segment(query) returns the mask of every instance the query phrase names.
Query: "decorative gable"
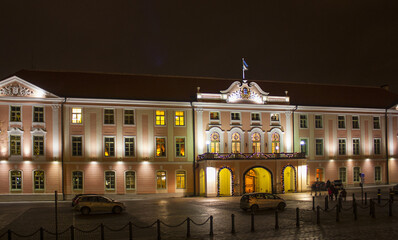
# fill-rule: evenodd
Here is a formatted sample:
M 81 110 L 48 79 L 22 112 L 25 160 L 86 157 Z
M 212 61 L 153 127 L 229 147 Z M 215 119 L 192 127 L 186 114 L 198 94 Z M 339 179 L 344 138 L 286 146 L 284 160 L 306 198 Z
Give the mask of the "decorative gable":
M 59 98 L 59 97 L 40 88 L 18 77 L 14 76 L 0 82 L 0 97 L 22 97 L 45 98 Z

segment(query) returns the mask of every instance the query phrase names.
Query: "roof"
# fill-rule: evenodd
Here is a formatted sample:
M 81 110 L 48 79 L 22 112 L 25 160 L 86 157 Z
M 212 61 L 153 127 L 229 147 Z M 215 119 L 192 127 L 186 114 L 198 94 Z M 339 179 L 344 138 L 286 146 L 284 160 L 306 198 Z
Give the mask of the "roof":
M 17 76 L 35 85 L 60 97 L 81 98 L 118 99 L 144 100 L 165 101 L 186 101 L 184 102 L 196 101 L 197 87 L 200 87 L 200 92 L 205 93 L 217 93 L 228 88 L 234 81 L 240 81 L 240 79 L 230 79 L 195 77 L 169 76 L 142 75 L 77 72 L 44 71 L 22 70 L 12 75 Z M 304 83 L 270 81 L 258 80 L 249 80 L 257 83 L 265 92 L 269 92 L 271 96 L 284 96 L 287 90 L 291 105 L 313 106 L 348 107 L 371 108 L 389 108 L 398 103 L 398 95 L 383 88 L 374 87 Z

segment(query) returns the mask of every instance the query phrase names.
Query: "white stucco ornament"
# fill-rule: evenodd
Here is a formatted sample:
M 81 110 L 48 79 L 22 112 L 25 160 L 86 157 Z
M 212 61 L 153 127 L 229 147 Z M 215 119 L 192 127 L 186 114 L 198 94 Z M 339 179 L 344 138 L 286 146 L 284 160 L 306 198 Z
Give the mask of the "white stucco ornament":
M 30 89 L 24 87 L 18 84 L 10 84 L 0 89 L 0 95 L 13 96 L 29 96 L 34 94 L 34 92 Z

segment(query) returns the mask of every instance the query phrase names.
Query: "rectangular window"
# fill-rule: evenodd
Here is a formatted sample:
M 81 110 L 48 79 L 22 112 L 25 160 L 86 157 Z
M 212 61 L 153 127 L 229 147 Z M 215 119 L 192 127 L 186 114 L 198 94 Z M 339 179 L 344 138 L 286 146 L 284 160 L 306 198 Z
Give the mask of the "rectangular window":
M 175 125 L 178 126 L 184 126 L 185 124 L 185 120 L 184 111 L 176 111 L 175 114 Z
M 21 122 L 21 107 L 19 106 L 11 106 L 10 109 L 10 122 Z
M 360 182 L 360 167 L 354 167 L 353 170 L 353 181 L 356 182 Z
M 307 120 L 307 115 L 300 115 L 300 128 L 306 128 L 308 127 Z
M 279 114 L 277 113 L 272 113 L 271 116 L 271 121 L 275 122 L 279 122 L 280 118 L 279 119 Z
M 104 140 L 104 156 L 107 157 L 114 157 L 115 155 L 115 141 L 114 137 L 105 137 Z
M 254 121 L 260 121 L 261 120 L 260 117 L 260 113 L 251 113 L 251 120 Z
M 320 156 L 323 155 L 323 148 L 324 150 L 323 143 L 323 139 L 316 139 L 316 155 Z
M 359 155 L 360 153 L 360 148 L 359 139 L 355 138 L 357 139 L 353 139 L 353 155 Z
M 76 171 L 72 172 L 72 180 L 73 190 L 82 190 L 83 188 L 83 172 L 81 171 Z
M 34 189 L 37 190 L 44 190 L 45 183 L 44 172 L 45 171 L 39 170 L 35 171 L 34 172 Z
M 163 137 L 157 137 L 156 140 L 156 156 L 159 157 L 166 157 L 166 139 Z
M 231 113 L 231 120 L 234 121 L 240 121 L 240 113 Z
M 82 122 L 82 108 L 72 108 L 72 123 L 77 124 L 81 124 Z
M 380 129 L 380 117 L 373 117 L 373 128 L 376 129 Z
M 179 157 L 185 157 L 185 138 L 176 138 L 176 156 Z
M 165 111 L 156 110 L 155 124 L 158 126 L 164 126 L 165 124 Z
M 340 168 L 339 169 L 339 179 L 344 183 L 346 183 L 346 168 L 344 167 Z
M 339 155 L 345 155 L 346 153 L 346 140 L 344 139 L 340 139 L 338 140 L 339 142 L 339 147 L 338 152 L 339 150 Z
M 125 174 L 126 190 L 134 190 L 136 188 L 135 183 L 135 172 L 133 171 L 126 171 Z
M 22 172 L 18 170 L 14 170 L 10 172 L 10 176 L 11 190 L 21 190 L 22 188 Z
M 82 156 L 82 137 L 80 136 L 72 136 L 72 156 Z
M 345 127 L 345 116 L 338 116 L 338 128 L 344 129 Z
M 33 107 L 33 121 L 36 122 L 40 122 L 40 123 L 44 122 L 44 108 L 42 107 Z
M 127 125 L 134 125 L 134 110 L 124 110 L 124 124 Z
M 33 136 L 33 154 L 36 156 L 40 156 L 44 155 L 44 136 Z
M 323 128 L 323 120 L 322 115 L 315 115 L 315 128 Z
M 106 171 L 105 174 L 105 190 L 114 190 L 115 188 L 115 172 L 113 171 Z
M 376 166 L 375 169 L 375 182 L 380 182 L 381 180 L 381 168 L 380 166 Z
M 300 142 L 301 152 L 306 154 L 307 156 L 308 154 L 308 140 L 306 139 L 301 139 Z
M 220 113 L 218 112 L 210 112 L 210 120 L 217 121 L 221 120 L 220 119 Z
M 104 124 L 114 124 L 114 109 L 104 109 Z
M 374 154 L 376 155 L 380 155 L 381 153 L 381 139 L 379 138 L 375 138 L 374 141 Z
M 359 116 L 352 116 L 352 128 L 355 129 L 359 129 L 360 125 L 359 124 Z
M 166 189 L 166 171 L 157 171 L 156 179 L 157 185 L 157 189 Z
M 10 135 L 10 154 L 13 155 L 21 155 L 21 136 L 15 135 Z
M 134 157 L 135 155 L 135 144 L 134 140 L 136 140 L 132 137 L 125 137 L 125 156 L 128 157 Z
M 177 171 L 176 174 L 176 188 L 179 189 L 186 189 L 186 172 L 184 171 Z

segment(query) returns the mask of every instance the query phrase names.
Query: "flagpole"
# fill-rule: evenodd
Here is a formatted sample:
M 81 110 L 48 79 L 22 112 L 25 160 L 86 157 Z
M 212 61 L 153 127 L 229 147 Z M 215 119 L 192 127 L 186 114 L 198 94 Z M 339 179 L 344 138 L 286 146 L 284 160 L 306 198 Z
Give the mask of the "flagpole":
M 246 79 L 245 78 L 245 74 L 244 71 L 245 73 L 244 64 L 244 58 L 242 58 L 242 75 L 243 79 L 242 80 Z

